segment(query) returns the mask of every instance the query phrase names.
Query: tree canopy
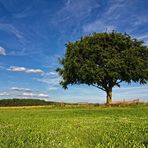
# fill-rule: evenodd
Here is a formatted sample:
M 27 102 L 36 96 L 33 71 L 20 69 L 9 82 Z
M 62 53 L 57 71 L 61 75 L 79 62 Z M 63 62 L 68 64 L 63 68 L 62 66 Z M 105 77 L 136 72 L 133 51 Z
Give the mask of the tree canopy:
M 92 35 L 84 36 L 79 40 L 74 42 L 70 42 L 66 44 L 66 52 L 64 58 L 60 60 L 62 67 L 57 69 L 58 72 L 61 76 L 63 78 L 60 84 L 66 89 L 69 84 L 73 85 L 74 84 L 85 84 L 94 86 L 106 92 L 107 94 L 107 104 L 111 103 L 112 99 L 112 87 L 116 86 L 120 87 L 120 83 L 124 81 L 128 83 L 134 82 L 138 82 L 141 84 L 147 83 L 148 77 L 148 48 L 143 41 L 133 38 L 126 33 L 120 33 L 114 31 L 110 33 L 105 32 L 101 33 L 93 33 Z

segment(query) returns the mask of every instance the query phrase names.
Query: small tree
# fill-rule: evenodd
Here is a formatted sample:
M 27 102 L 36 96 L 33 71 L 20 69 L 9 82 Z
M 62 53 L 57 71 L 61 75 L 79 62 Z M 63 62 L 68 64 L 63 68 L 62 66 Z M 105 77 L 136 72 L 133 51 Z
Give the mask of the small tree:
M 141 84 L 147 83 L 148 77 L 148 47 L 143 45 L 143 41 L 138 40 L 134 38 L 132 38 L 127 34 L 118 33 L 114 31 L 110 33 L 105 32 L 101 33 L 93 33 L 92 35 L 83 37 L 79 40 L 74 42 L 70 42 L 65 45 L 67 50 L 64 58 L 59 61 L 64 67 L 57 69 L 58 73 L 62 76 L 63 80 L 59 83 L 66 89 L 69 84 L 73 85 L 74 84 L 85 84 L 94 86 L 106 92 L 107 96 L 107 104 L 110 104 L 112 101 L 112 87 L 116 86 L 120 87 L 120 83 L 124 81 L 128 83 L 134 82 L 138 82 Z

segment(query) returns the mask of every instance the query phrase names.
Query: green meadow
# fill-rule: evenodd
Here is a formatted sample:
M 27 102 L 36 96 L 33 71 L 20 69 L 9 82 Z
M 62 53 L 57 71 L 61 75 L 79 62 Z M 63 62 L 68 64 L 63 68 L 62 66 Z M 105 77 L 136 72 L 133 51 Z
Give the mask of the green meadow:
M 91 107 L 87 106 L 83 107 L 51 107 L 51 106 L 31 108 L 0 108 L 0 148 L 64 148 L 144 148 L 148 147 L 148 105 L 135 105 L 137 106 L 117 107 Z

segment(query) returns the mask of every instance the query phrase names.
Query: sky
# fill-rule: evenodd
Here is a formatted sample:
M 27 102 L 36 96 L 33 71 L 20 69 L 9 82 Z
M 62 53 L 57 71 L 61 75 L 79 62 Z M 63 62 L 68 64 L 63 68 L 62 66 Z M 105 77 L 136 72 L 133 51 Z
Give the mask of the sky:
M 58 58 L 63 58 L 66 50 L 65 44 L 70 41 L 76 41 L 82 36 L 91 34 L 93 32 L 102 32 L 115 30 L 119 32 L 125 32 L 136 38 L 144 41 L 146 46 L 148 43 L 148 0 L 53 0 L 0 0 L 0 99 L 9 98 L 34 98 L 45 99 L 51 101 L 78 102 L 97 102 L 102 103 L 106 101 L 106 96 L 105 92 L 89 86 L 83 85 L 77 85 L 71 86 L 65 91 L 59 84 L 60 79 L 61 79 L 55 71 L 58 66 L 59 68 Z M 141 85 L 134 83 L 128 85 L 123 82 L 121 88 L 113 88 L 113 101 L 122 100 L 129 100 L 138 99 L 148 101 L 148 85 Z

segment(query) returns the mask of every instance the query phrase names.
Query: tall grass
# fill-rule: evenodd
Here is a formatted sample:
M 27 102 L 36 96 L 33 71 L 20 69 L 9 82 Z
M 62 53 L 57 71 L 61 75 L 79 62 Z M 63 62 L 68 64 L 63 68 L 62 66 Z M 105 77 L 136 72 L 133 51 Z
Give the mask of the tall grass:
M 23 109 L 0 109 L 0 148 L 38 148 L 42 147 L 57 148 L 95 148 L 115 148 L 113 147 L 122 148 L 143 148 L 148 146 L 148 105 L 143 106 L 141 105 L 139 106 L 117 107 L 106 108 L 106 107 L 57 107 L 56 108 L 52 107 Z

